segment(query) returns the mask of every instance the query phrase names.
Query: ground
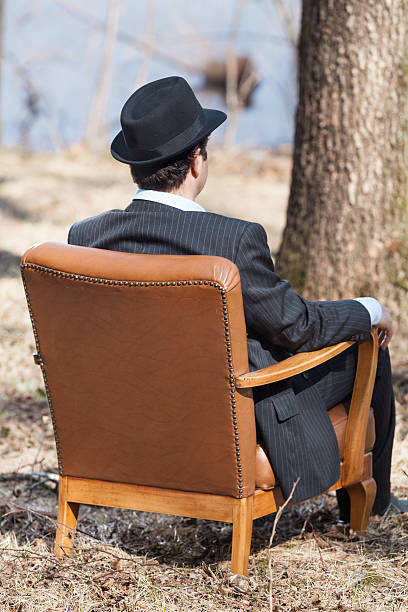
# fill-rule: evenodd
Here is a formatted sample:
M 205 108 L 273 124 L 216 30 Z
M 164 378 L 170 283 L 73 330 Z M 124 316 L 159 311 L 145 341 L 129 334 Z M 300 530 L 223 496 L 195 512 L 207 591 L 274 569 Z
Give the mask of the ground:
M 40 372 L 32 360 L 34 343 L 18 269 L 20 256 L 32 243 L 44 240 L 65 241 L 69 225 L 79 219 L 110 208 L 124 207 L 135 192 L 126 166 L 78 151 L 59 156 L 38 154 L 30 156 L 0 151 L 0 385 L 0 611 L 175 610 L 361 610 L 408 610 L 408 514 L 371 520 L 365 539 L 332 530 L 337 513 L 334 495 L 323 496 L 283 512 L 271 542 L 274 522 L 273 516 L 255 521 L 248 580 L 231 577 L 228 572 L 231 538 L 231 525 L 121 510 L 82 507 L 73 558 L 57 562 L 52 554 L 57 505 L 55 445 Z M 199 201 L 209 210 L 260 222 L 266 227 L 272 252 L 276 252 L 284 222 L 290 172 L 290 156 L 256 150 L 227 155 L 221 151 L 211 151 L 209 184 Z M 393 490 L 402 496 L 408 497 L 408 380 L 406 356 L 402 350 L 393 356 L 398 415 L 393 466 Z

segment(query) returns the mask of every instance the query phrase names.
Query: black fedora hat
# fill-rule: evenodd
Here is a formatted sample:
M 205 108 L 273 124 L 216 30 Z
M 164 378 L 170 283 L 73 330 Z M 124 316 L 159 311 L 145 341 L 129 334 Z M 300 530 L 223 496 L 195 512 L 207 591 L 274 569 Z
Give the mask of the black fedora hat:
M 122 129 L 111 144 L 111 152 L 114 158 L 121 162 L 142 167 L 163 165 L 190 149 L 225 121 L 227 115 L 221 111 L 202 108 L 193 91 L 185 79 L 177 76 L 171 76 L 148 83 L 133 93 L 126 102 L 121 113 L 121 121 Z

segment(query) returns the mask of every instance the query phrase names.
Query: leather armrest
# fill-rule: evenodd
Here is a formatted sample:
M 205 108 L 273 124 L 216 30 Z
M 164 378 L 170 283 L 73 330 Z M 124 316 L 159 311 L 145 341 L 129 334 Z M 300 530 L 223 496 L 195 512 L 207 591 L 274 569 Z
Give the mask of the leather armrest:
M 295 354 L 287 359 L 268 367 L 264 368 L 248 373 L 242 374 L 236 377 L 235 382 L 237 388 L 255 387 L 279 381 L 293 376 L 313 368 L 322 363 L 329 360 L 353 345 L 352 341 L 345 341 L 329 347 L 314 351 Z

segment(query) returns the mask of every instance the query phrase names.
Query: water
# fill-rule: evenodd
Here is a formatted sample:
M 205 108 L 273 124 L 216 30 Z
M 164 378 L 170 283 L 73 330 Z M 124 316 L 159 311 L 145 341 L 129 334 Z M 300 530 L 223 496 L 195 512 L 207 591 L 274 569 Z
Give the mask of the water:
M 90 0 L 80 3 L 74 0 L 5 0 L 5 40 L 2 95 L 3 133 L 4 144 L 12 146 L 23 142 L 31 149 L 59 149 L 84 137 L 102 48 L 103 35 L 99 30 L 68 12 L 63 4 L 103 22 L 107 12 L 108 0 Z M 255 92 L 253 106 L 242 112 L 239 119 L 236 140 L 239 144 L 274 146 L 292 141 L 293 137 L 296 96 L 292 46 L 288 43 L 273 0 L 247 0 L 241 23 L 237 45 L 238 52 L 251 55 L 263 79 Z M 148 80 L 175 74 L 183 75 L 193 87 L 203 106 L 225 109 L 220 95 L 202 90 L 203 80 L 198 69 L 208 58 L 223 58 L 237 0 L 207 0 L 201 3 L 183 0 L 156 0 L 155 46 L 197 67 L 197 71 L 189 71 L 157 57 L 153 58 L 149 66 Z M 140 54 L 137 48 L 118 40 L 116 44 L 112 79 L 106 113 L 106 144 L 120 128 L 119 117 L 121 107 L 133 90 L 140 63 Z M 121 0 L 119 31 L 129 36 L 143 39 L 149 0 Z M 33 120 L 25 106 L 30 91 L 38 100 L 38 116 Z M 299 18 L 299 0 L 289 1 L 296 24 Z M 224 127 L 214 134 L 214 140 L 222 140 Z

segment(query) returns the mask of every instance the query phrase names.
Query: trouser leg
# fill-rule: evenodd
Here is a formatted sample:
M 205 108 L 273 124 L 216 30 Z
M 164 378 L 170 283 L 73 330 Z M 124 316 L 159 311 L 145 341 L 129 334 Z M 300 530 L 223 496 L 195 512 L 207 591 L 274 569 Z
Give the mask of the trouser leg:
M 374 412 L 376 440 L 373 450 L 373 476 L 377 485 L 377 492 L 372 513 L 379 513 L 384 512 L 389 502 L 390 496 L 390 481 L 391 459 L 395 425 L 395 404 L 392 386 L 391 369 L 389 354 L 388 350 L 384 351 L 380 348 L 376 376 L 371 404 Z M 357 362 L 358 346 L 354 344 L 351 348 L 328 362 L 311 370 L 306 384 L 316 385 L 327 409 L 350 397 L 353 387 Z M 349 523 L 350 510 L 348 493 L 342 489 L 337 492 L 341 519 Z
M 376 440 L 372 451 L 373 459 L 373 476 L 377 486 L 377 492 L 373 507 L 372 514 L 382 514 L 386 509 L 390 500 L 390 482 L 392 451 L 395 427 L 395 403 L 392 385 L 391 365 L 388 349 L 384 351 L 380 349 L 377 369 L 371 404 L 374 413 Z M 342 488 L 336 492 L 340 511 L 340 519 L 349 522 L 350 514 L 350 504 L 347 492 Z
M 375 382 L 371 404 L 374 412 L 376 439 L 373 449 L 373 476 L 377 485 L 377 493 L 373 507 L 372 514 L 382 514 L 386 509 L 390 500 L 390 485 L 391 463 L 393 443 L 395 427 L 395 402 L 392 384 L 392 377 L 389 353 L 387 348 L 387 351 L 379 350 L 378 364 Z

